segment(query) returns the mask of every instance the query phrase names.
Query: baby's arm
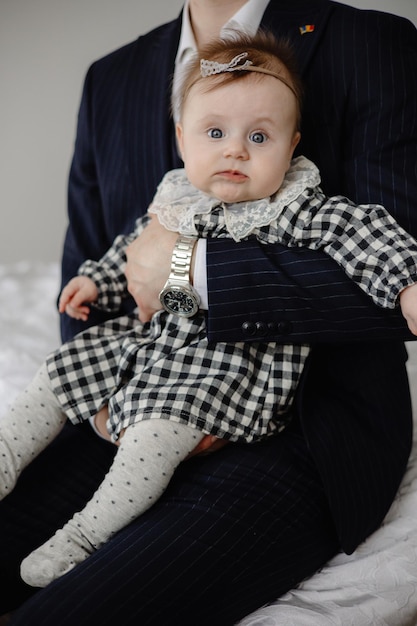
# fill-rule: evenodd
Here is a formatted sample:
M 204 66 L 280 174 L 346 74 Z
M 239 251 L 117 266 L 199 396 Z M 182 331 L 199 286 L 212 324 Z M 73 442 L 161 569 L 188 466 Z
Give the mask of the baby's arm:
M 131 233 L 127 235 L 123 234 L 116 237 L 112 245 L 99 261 L 88 259 L 80 267 L 78 271 L 79 276 L 84 276 L 93 281 L 97 288 L 97 296 L 94 302 L 94 307 L 104 311 L 113 312 L 120 312 L 124 300 L 129 297 L 127 280 L 124 272 L 126 264 L 126 250 L 141 232 L 149 220 L 149 216 L 145 216 L 136 220 L 135 230 Z
M 403 315 L 407 322 L 409 328 L 411 332 L 415 335 L 417 335 L 417 283 L 407 287 L 400 293 L 399 297 L 401 310 Z
M 93 280 L 86 276 L 79 275 L 69 281 L 62 291 L 59 301 L 59 313 L 67 313 L 71 318 L 87 321 L 91 309 L 85 304 L 95 302 L 98 297 L 98 289 Z

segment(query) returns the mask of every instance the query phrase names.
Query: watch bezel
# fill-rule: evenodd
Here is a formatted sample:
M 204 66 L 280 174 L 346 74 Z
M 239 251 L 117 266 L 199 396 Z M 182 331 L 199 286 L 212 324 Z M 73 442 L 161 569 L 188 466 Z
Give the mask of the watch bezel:
M 168 280 L 166 284 L 159 294 L 159 298 L 164 310 L 170 313 L 181 317 L 190 318 L 196 315 L 199 312 L 200 298 L 198 294 L 191 284 L 182 284 L 174 281 Z M 167 304 L 165 298 L 169 292 L 176 292 L 179 294 L 183 294 L 191 300 L 193 304 L 191 311 L 179 311 L 171 309 Z

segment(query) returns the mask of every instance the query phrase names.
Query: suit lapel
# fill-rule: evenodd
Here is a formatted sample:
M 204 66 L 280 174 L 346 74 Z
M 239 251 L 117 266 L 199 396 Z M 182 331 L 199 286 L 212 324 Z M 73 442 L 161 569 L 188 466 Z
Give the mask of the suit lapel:
M 127 148 L 129 175 L 139 203 L 143 211 L 148 206 L 163 175 L 169 169 L 179 166 L 180 162 L 176 153 L 173 132 L 173 125 L 169 113 L 171 82 L 181 23 L 179 19 L 137 40 L 133 47 L 123 96 L 124 100 L 123 108 L 124 114 L 123 126 Z M 155 118 L 159 121 L 157 126 L 154 122 Z M 145 169 L 146 176 L 142 176 Z
M 271 0 L 265 12 L 260 26 L 267 30 L 271 30 L 275 35 L 289 38 L 294 47 L 301 74 L 305 74 L 310 61 L 319 42 L 333 8 L 331 3 L 326 0 Z M 302 33 L 302 28 L 310 26 L 313 30 Z

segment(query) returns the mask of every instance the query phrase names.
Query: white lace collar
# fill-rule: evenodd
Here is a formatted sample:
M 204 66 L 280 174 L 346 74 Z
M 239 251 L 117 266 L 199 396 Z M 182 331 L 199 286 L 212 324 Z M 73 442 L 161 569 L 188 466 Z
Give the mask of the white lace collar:
M 162 225 L 169 230 L 192 236 L 198 235 L 195 226 L 195 218 L 200 215 L 208 215 L 214 208 L 222 207 L 226 227 L 233 240 L 239 241 L 247 237 L 257 228 L 269 225 L 272 221 L 277 220 L 284 207 L 296 199 L 308 188 L 317 187 L 320 183 L 320 175 L 317 167 L 305 157 L 301 156 L 293 160 L 280 188 L 273 196 L 255 201 L 251 201 L 231 204 L 226 204 L 200 191 L 190 184 L 183 169 L 171 170 L 165 175 L 158 188 L 148 212 L 157 214 Z

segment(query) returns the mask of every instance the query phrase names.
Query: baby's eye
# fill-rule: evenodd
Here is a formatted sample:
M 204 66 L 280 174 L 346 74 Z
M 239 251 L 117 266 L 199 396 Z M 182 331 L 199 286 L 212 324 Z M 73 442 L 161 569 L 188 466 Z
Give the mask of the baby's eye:
M 267 136 L 263 133 L 258 131 L 253 133 L 249 136 L 250 140 L 251 141 L 259 144 L 264 142 L 267 140 Z
M 213 129 L 209 129 L 208 133 L 209 137 L 215 139 L 219 139 L 223 137 L 223 133 L 221 129 L 217 128 L 211 128 Z

